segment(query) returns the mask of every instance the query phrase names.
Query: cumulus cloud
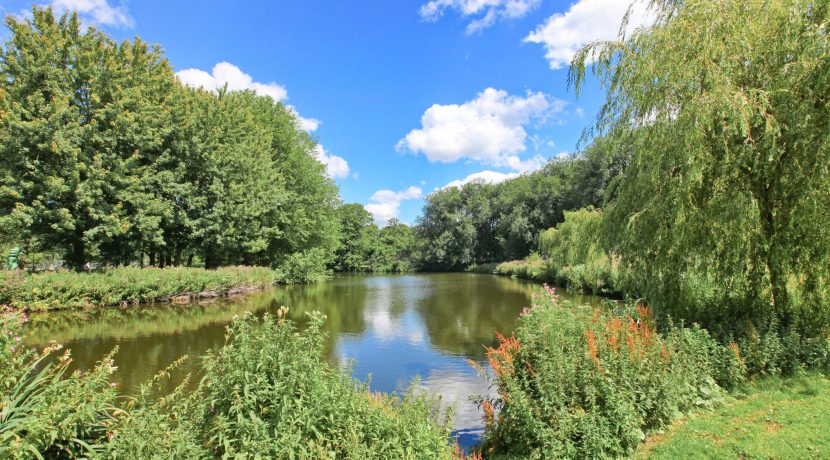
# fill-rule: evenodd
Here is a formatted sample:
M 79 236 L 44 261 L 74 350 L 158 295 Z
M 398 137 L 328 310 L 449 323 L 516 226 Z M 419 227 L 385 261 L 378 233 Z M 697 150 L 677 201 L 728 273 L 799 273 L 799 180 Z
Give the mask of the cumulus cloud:
M 349 176 L 350 170 L 348 163 L 344 158 L 328 153 L 322 145 L 318 144 L 315 149 L 315 155 L 318 160 L 319 161 L 326 166 L 326 170 L 328 175 L 333 178 L 344 178 Z
M 507 167 L 520 171 L 537 168 L 546 161 L 540 155 L 524 161 L 517 155 L 526 150 L 525 142 L 528 137 L 524 127 L 534 121 L 543 122 L 548 116 L 563 109 L 564 102 L 540 92 L 528 92 L 526 97 L 508 95 L 506 91 L 488 88 L 474 99 L 463 104 L 440 105 L 436 104 L 427 109 L 421 119 L 422 128 L 411 130 L 395 147 L 400 151 L 408 150 L 414 153 L 424 153 L 430 162 L 451 163 L 463 159 L 498 167 Z
M 523 17 L 539 5 L 542 0 L 432 0 L 422 5 L 419 11 L 420 16 L 427 21 L 436 21 L 447 10 L 454 10 L 463 17 L 472 19 L 466 27 L 466 34 L 472 34 L 491 26 L 499 19 L 511 19 Z
M 618 37 L 623 18 L 632 2 L 625 0 L 580 0 L 570 6 L 568 12 L 554 14 L 525 38 L 525 42 L 542 44 L 546 51 L 545 55 L 552 69 L 559 69 L 570 64 L 576 52 L 584 46 L 596 40 L 612 40 Z M 633 6 L 625 33 L 629 33 L 638 27 L 652 23 L 655 19 L 644 0 L 637 0 Z
M 224 61 L 215 65 L 210 73 L 200 69 L 190 68 L 179 71 L 176 75 L 182 83 L 194 87 L 201 87 L 207 90 L 218 90 L 226 85 L 230 91 L 242 90 L 254 90 L 258 95 L 270 96 L 276 103 L 287 99 L 287 91 L 285 87 L 274 82 L 266 83 L 255 82 L 251 76 L 245 73 L 237 66 Z
M 203 88 L 210 91 L 214 91 L 222 88 L 227 84 L 228 89 L 232 91 L 243 90 L 252 90 L 259 95 L 269 96 L 276 102 L 281 102 L 289 98 L 285 87 L 274 82 L 264 83 L 254 81 L 252 76 L 242 71 L 239 67 L 228 62 L 223 61 L 215 65 L 210 73 L 201 69 L 189 68 L 177 72 L 176 76 L 182 83 L 195 88 Z M 301 129 L 310 132 L 317 130 L 321 123 L 318 119 L 302 117 L 292 105 L 285 105 L 298 119 Z
M 379 190 L 373 194 L 370 198 L 371 203 L 364 206 L 367 211 L 371 213 L 374 217 L 375 222 L 379 225 L 385 225 L 390 219 L 398 217 L 401 202 L 407 200 L 420 199 L 423 195 L 422 188 L 415 186 L 411 186 L 406 189 L 401 191 L 394 191 L 385 189 Z
M 519 176 L 519 173 L 505 173 L 488 170 L 483 171 L 471 174 L 462 179 L 451 181 L 442 188 L 461 187 L 466 184 L 474 182 L 493 184 L 502 182 Z
M 304 130 L 310 132 L 317 130 L 317 129 L 321 123 L 319 120 L 312 118 L 306 118 L 299 115 L 296 111 L 293 107 L 288 107 L 294 112 L 300 123 L 300 127 Z
M 125 4 L 122 2 L 116 6 L 111 6 L 107 0 L 52 0 L 49 2 L 41 4 L 39 6 L 51 7 L 57 15 L 61 15 L 65 13 L 76 12 L 83 25 L 107 26 L 125 28 L 131 28 L 134 24 L 134 20 L 128 13 Z M 16 20 L 21 21 L 32 18 L 31 10 L 22 10 L 19 14 L 11 14 Z

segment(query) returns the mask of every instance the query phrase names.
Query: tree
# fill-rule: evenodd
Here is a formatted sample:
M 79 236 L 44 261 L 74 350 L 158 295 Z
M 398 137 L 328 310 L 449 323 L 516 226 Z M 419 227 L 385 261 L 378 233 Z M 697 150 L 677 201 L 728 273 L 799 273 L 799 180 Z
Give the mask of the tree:
M 827 225 L 830 187 L 830 41 L 828 34 L 828 3 L 805 0 L 748 0 L 744 1 L 668 0 L 653 2 L 657 23 L 612 42 L 594 44 L 582 50 L 574 60 L 570 80 L 579 89 L 589 62 L 596 57 L 594 69 L 608 93 L 594 130 L 623 142 L 634 153 L 620 184 L 618 199 L 608 208 L 608 220 L 614 243 L 638 290 L 676 315 L 712 323 L 728 319 L 776 317 L 785 327 L 797 324 L 806 331 L 824 328 L 829 323 L 828 300 L 830 232 Z
M 0 122 L 2 126 L 0 201 L 4 231 L 23 236 L 35 234 L 46 247 L 55 245 L 65 249 L 67 263 L 79 269 L 91 256 L 109 252 L 120 257 L 131 251 L 124 238 L 135 225 L 144 225 L 143 231 L 153 237 L 155 220 L 145 216 L 165 213 L 156 202 L 147 202 L 142 195 L 142 181 L 161 155 L 171 128 L 168 113 L 161 110 L 173 89 L 173 71 L 158 49 L 152 49 L 138 39 L 118 45 L 93 27 L 82 34 L 77 15 L 64 16 L 58 21 L 49 9 L 34 8 L 32 18 L 21 23 L 9 17 L 6 24 L 13 34 L 5 45 L 0 63 Z

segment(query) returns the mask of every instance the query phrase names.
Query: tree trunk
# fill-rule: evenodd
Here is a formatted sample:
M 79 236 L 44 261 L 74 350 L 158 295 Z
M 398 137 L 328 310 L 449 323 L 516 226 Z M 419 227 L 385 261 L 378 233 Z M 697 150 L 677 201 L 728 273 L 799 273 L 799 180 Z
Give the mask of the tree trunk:
M 759 210 L 765 239 L 764 244 L 764 261 L 769 278 L 773 307 L 780 320 L 781 326 L 785 329 L 790 327 L 793 319 L 789 303 L 787 288 L 787 273 L 781 258 L 772 207 L 767 200 L 759 200 Z
M 192 267 L 194 255 L 193 253 L 190 253 L 188 256 L 187 266 L 190 267 Z
M 174 265 L 177 266 L 181 266 L 182 264 L 182 250 L 181 246 L 177 243 L 175 250 Z
M 83 271 L 86 261 L 85 244 L 82 237 L 77 237 L 72 243 L 72 248 L 67 257 L 67 261 L 70 266 L 77 271 Z
M 156 264 L 156 254 L 154 250 L 150 250 L 148 254 L 149 256 L 149 260 L 148 262 L 149 266 L 155 266 Z
M 211 269 L 216 268 L 217 262 L 214 251 L 210 249 L 206 249 L 204 255 L 204 263 L 206 269 Z

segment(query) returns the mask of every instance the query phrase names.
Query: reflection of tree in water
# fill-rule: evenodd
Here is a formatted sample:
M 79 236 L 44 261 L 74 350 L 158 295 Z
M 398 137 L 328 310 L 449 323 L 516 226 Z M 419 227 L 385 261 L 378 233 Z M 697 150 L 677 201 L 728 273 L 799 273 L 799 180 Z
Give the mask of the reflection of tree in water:
M 453 354 L 481 358 L 484 354 L 483 345 L 495 345 L 495 332 L 511 333 L 516 326 L 519 314 L 523 308 L 529 305 L 532 285 L 514 280 L 486 275 L 482 276 L 474 276 L 466 274 L 435 275 L 433 294 L 421 298 L 416 307 L 426 326 L 431 343 L 436 347 Z
M 447 274 L 433 276 L 434 288 L 431 295 L 422 297 L 417 305 L 417 309 L 426 326 L 431 342 L 434 346 L 450 353 L 480 359 L 484 357 L 484 346 L 493 346 L 497 344 L 495 333 L 511 334 L 517 326 L 519 315 L 523 308 L 530 306 L 531 294 L 540 288 L 537 284 L 519 280 L 491 275 Z M 563 291 L 559 293 L 561 301 L 579 304 L 599 305 L 601 299 L 596 297 L 571 294 Z
M 348 280 L 337 279 L 330 282 L 306 285 L 282 286 L 272 291 L 272 312 L 283 305 L 289 308 L 289 318 L 295 321 L 300 328 L 305 327 L 307 320 L 307 313 L 317 311 L 326 315 L 326 352 L 329 358 L 333 360 L 333 353 L 338 337 L 342 334 L 351 334 L 358 335 L 363 333 L 366 327 L 363 315 L 367 294 L 366 286 L 358 279 Z
M 304 328 L 306 312 L 319 311 L 327 316 L 327 358 L 336 363 L 334 352 L 338 340 L 342 335 L 364 336 L 370 327 L 382 340 L 385 333 L 391 338 L 401 334 L 428 335 L 432 346 L 446 353 L 483 359 L 483 345 L 495 345 L 495 331 L 510 334 L 515 327 L 520 310 L 528 305 L 535 285 L 507 278 L 484 275 L 453 274 L 371 277 L 343 277 L 324 283 L 300 286 L 282 286 L 241 298 L 218 300 L 203 304 L 164 305 L 101 309 L 92 311 L 58 312 L 32 316 L 26 330 L 26 344 L 40 347 L 53 339 L 71 349 L 76 368 L 87 369 L 117 346 L 121 349 L 115 358 L 118 369 L 114 378 L 125 392 L 132 393 L 159 371 L 185 354 L 191 357 L 181 368 L 173 372 L 163 390 L 171 389 L 188 373 L 192 372 L 194 381 L 199 379 L 199 357 L 209 350 L 219 349 L 225 343 L 225 327 L 237 314 L 274 312 L 282 305 L 289 307 L 289 316 Z
M 259 314 L 266 312 L 274 313 L 282 305 L 289 306 L 292 319 L 296 319 L 301 329 L 305 323 L 305 313 L 317 310 L 327 315 L 327 350 L 330 356 L 340 333 L 361 334 L 365 328 L 362 312 L 366 293 L 365 287 L 357 282 L 346 285 L 321 283 L 316 285 L 298 286 L 284 286 L 239 298 L 218 300 L 207 304 L 165 305 L 102 309 L 93 311 L 57 312 L 34 316 L 27 326 L 26 342 L 33 346 L 42 346 L 53 339 L 71 349 L 75 369 L 87 369 L 116 347 L 120 349 L 115 358 L 118 369 L 114 377 L 125 393 L 134 393 L 141 384 L 148 381 L 160 370 L 185 355 L 191 357 L 180 368 L 171 373 L 171 379 L 161 387 L 163 391 L 171 390 L 189 373 L 193 373 L 194 381 L 199 379 L 200 357 L 209 350 L 218 350 L 225 342 L 225 328 L 235 316 L 248 312 Z

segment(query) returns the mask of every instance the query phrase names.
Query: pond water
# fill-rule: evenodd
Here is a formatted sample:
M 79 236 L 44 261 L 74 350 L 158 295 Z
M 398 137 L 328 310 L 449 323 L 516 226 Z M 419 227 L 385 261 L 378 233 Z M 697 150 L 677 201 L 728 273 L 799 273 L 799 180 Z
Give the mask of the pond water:
M 117 347 L 115 380 L 123 393 L 129 394 L 184 354 L 191 358 L 174 371 L 162 391 L 174 388 L 188 372 L 198 375 L 198 357 L 210 349 L 219 349 L 225 341 L 225 327 L 234 317 L 248 311 L 256 313 L 275 312 L 282 305 L 289 307 L 289 316 L 302 324 L 306 312 L 317 310 L 327 315 L 327 357 L 334 365 L 351 365 L 353 377 L 369 380 L 372 390 L 388 392 L 405 390 L 414 378 L 420 378 L 419 386 L 429 392 L 440 395 L 444 404 L 455 404 L 454 427 L 463 446 L 476 442 L 482 426 L 481 415 L 470 395 L 489 395 L 493 391 L 473 370 L 467 360 L 486 363 L 484 346 L 495 346 L 497 332 L 508 335 L 515 329 L 521 310 L 529 305 L 532 292 L 540 288 L 536 284 L 492 275 L 460 274 L 419 274 L 390 276 L 342 276 L 325 283 L 300 286 L 280 286 L 244 297 L 183 305 L 167 305 L 101 309 L 87 312 L 59 312 L 32 316 L 25 341 L 36 346 L 54 340 L 71 349 L 76 366 L 86 369 Z M 560 293 L 560 299 L 576 303 L 600 305 L 601 298 Z

